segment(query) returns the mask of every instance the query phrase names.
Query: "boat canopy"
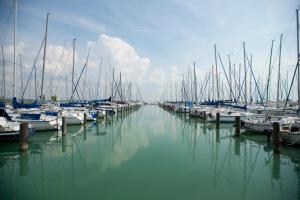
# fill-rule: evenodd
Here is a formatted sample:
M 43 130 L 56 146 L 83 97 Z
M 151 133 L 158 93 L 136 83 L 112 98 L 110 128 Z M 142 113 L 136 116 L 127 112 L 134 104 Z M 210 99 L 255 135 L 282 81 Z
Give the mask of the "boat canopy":
M 39 120 L 41 115 L 40 113 L 21 113 L 21 119 L 32 120 Z
M 27 104 L 23 103 L 22 101 L 22 103 L 18 102 L 16 97 L 13 97 L 13 101 L 12 104 L 13 102 L 13 107 L 14 109 L 23 108 L 37 108 L 41 106 L 41 104 L 36 101 L 32 102 L 34 103 Z

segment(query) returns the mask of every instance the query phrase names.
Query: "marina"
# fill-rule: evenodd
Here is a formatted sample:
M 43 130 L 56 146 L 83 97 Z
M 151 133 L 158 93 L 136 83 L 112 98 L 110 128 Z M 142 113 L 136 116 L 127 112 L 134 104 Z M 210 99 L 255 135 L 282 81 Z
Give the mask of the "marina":
M 284 2 L 259 1 L 205 2 L 207 1 L 191 2 L 169 0 L 151 3 L 144 1 L 139 2 L 93 1 L 89 4 L 80 0 L 70 4 L 65 1 L 36 1 L 4 0 L 0 3 L 0 43 L 1 49 L 0 80 L 0 199 L 135 199 L 273 199 L 300 199 L 300 47 L 299 2 L 288 0 Z

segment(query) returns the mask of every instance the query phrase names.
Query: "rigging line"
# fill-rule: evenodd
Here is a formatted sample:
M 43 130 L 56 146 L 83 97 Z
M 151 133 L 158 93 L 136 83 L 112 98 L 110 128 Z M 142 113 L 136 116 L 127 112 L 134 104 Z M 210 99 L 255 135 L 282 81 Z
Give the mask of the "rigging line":
M 62 66 L 65 66 L 68 59 L 71 51 L 70 52 L 70 48 L 67 53 L 67 55 L 63 62 L 61 64 L 61 68 L 60 75 L 58 81 L 59 82 L 60 82 L 64 71 L 64 67 Z M 56 85 L 55 93 L 57 93 L 58 89 L 58 86 L 59 84 Z
M 199 102 L 201 102 L 202 98 L 204 98 L 204 94 L 206 90 L 210 77 L 211 74 L 209 72 L 208 75 L 206 73 L 206 78 L 203 83 L 204 86 L 203 91 L 201 88 L 201 93 Z M 205 86 L 204 84 L 205 82 Z
M 230 85 L 230 83 L 226 72 L 222 61 L 219 52 L 218 55 L 222 68 L 224 72 L 225 76 L 226 79 L 228 84 Z M 231 94 L 233 95 L 233 92 L 231 87 L 229 86 Z
M 298 58 L 297 62 L 293 76 L 290 86 L 289 90 L 285 103 L 284 107 L 283 112 L 285 112 L 288 100 L 292 89 L 293 84 L 296 74 L 297 70 L 298 72 L 299 64 L 299 60 Z M 299 111 L 299 108 L 298 109 Z
M 262 106 L 263 104 L 264 111 L 266 111 L 263 100 L 263 98 L 260 91 L 255 77 L 253 71 L 251 63 L 249 60 L 247 53 L 246 54 L 246 58 L 250 67 L 251 72 L 255 83 L 255 85 L 259 94 L 261 100 Z
M 77 91 L 77 96 L 78 94 L 77 87 L 81 78 L 82 75 L 87 65 L 90 51 L 90 47 L 88 51 L 87 59 L 83 67 L 79 77 L 75 86 L 74 90 L 73 90 L 70 98 L 69 100 L 70 102 L 73 97 L 75 90 Z
M 33 72 L 36 68 L 36 63 L 40 54 L 42 48 L 45 41 L 45 37 L 42 42 L 37 55 L 34 61 L 32 69 L 26 83 L 24 90 L 22 94 L 22 98 L 21 99 L 25 98 L 24 97 L 24 95 L 28 86 L 30 80 Z

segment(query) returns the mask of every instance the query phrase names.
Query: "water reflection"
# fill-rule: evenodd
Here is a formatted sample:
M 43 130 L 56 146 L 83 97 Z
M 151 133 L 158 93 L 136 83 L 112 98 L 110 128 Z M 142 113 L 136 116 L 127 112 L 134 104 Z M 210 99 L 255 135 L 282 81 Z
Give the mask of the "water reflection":
M 285 191 L 298 192 L 294 197 L 300 198 L 300 169 L 299 164 L 300 158 L 299 149 L 292 147 L 284 147 L 281 154 L 273 154 L 272 145 L 267 142 L 267 137 L 260 135 L 255 135 L 247 133 L 239 137 L 234 137 L 234 126 L 226 124 L 221 124 L 219 129 L 215 129 L 215 124 L 209 123 L 199 122 L 199 120 L 189 119 L 182 114 L 173 114 L 173 116 L 181 121 L 179 127 L 183 136 L 182 139 L 187 146 L 187 152 L 192 154 L 192 160 L 198 159 L 202 160 L 202 157 L 196 155 L 195 147 L 198 146 L 202 147 L 204 142 L 210 147 L 206 148 L 202 148 L 197 152 L 202 151 L 209 155 L 209 159 L 204 159 L 206 162 L 211 160 L 211 165 L 210 165 L 213 177 L 213 181 L 212 185 L 215 191 L 219 189 L 218 184 L 223 181 L 222 177 L 227 176 L 226 180 L 229 181 L 232 177 L 229 176 L 234 173 L 239 173 L 241 176 L 235 181 L 241 181 L 242 198 L 244 199 L 249 198 L 249 192 L 254 192 L 248 187 L 253 187 L 260 175 L 264 177 L 266 172 L 268 173 L 270 178 L 269 184 L 270 190 L 274 193 L 278 193 L 276 198 L 283 199 Z M 284 170 L 285 176 L 281 176 L 283 168 Z M 189 137 L 192 133 L 195 137 Z M 192 153 L 188 150 L 192 148 Z M 243 170 L 238 172 L 235 170 Z
M 18 143 L 0 144 L 0 199 L 18 199 L 25 198 L 42 199 L 55 198 L 64 199 L 68 198 L 81 199 L 85 197 L 82 193 L 89 194 L 91 198 L 118 199 L 122 198 L 127 199 L 198 199 L 201 197 L 208 199 L 252 199 L 256 198 L 275 199 L 295 199 L 300 197 L 300 170 L 299 166 L 300 156 L 298 150 L 292 147 L 284 147 L 280 155 L 273 154 L 271 144 L 267 143 L 266 137 L 258 135 L 244 134 L 240 137 L 233 137 L 234 129 L 231 125 L 220 125 L 220 129 L 215 129 L 215 123 L 205 123 L 199 120 L 168 112 L 156 107 L 147 106 L 142 109 L 105 120 L 98 123 L 90 123 L 85 126 L 68 126 L 67 135 L 63 136 L 60 132 L 51 132 L 39 134 L 30 139 L 29 150 L 25 152 L 18 152 Z

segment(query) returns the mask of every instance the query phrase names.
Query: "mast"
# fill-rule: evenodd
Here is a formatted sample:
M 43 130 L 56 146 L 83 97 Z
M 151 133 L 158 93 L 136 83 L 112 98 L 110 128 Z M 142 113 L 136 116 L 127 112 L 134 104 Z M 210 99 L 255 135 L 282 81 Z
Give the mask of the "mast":
M 212 74 L 211 79 L 212 77 L 212 81 L 211 88 L 213 93 L 212 98 L 212 100 L 215 100 L 215 93 L 214 80 L 214 67 L 212 64 L 212 73 L 211 71 Z
M 107 98 L 107 72 L 106 70 L 105 81 L 105 98 Z
M 20 63 L 20 69 L 21 79 L 21 83 L 20 94 L 22 95 L 24 89 L 23 84 L 23 70 L 22 63 L 21 54 L 19 55 Z
M 266 100 L 268 104 L 270 93 L 269 95 L 270 91 L 269 93 L 270 85 L 270 80 L 271 72 L 272 58 L 273 46 L 274 40 L 272 40 L 271 49 L 269 64 L 269 69 L 267 83 L 267 91 L 265 92 L 267 92 L 266 96 L 267 94 L 266 99 Z
M 280 39 L 279 53 L 278 66 L 278 73 L 277 88 L 277 96 L 276 103 L 276 107 L 279 108 L 279 101 L 280 85 L 280 80 L 281 82 L 280 77 L 281 79 L 280 75 L 281 71 L 280 72 L 281 62 L 281 54 L 282 40 L 283 34 L 281 34 Z
M 53 90 L 52 92 L 53 82 L 53 73 L 51 72 L 50 86 L 50 98 L 52 101 L 53 92 L 52 94 Z
M 73 47 L 73 51 L 72 66 L 72 88 L 71 86 L 72 90 L 73 92 L 74 90 L 74 76 L 75 70 L 74 72 L 75 68 L 75 45 L 76 39 L 74 38 L 72 43 Z
M 197 82 L 196 77 L 195 66 L 195 62 L 193 63 L 194 65 L 194 99 L 197 104 L 198 99 L 197 98 Z
M 249 90 L 251 91 L 249 91 L 250 95 L 249 93 L 250 99 L 250 105 L 252 105 L 253 98 L 252 95 L 252 77 L 250 73 L 250 78 L 249 76 L 250 80 Z M 252 68 L 252 53 L 251 56 L 250 61 L 250 65 Z
M 238 98 L 239 96 L 238 102 L 240 100 L 241 90 L 242 89 L 241 86 L 241 63 L 239 63 L 239 84 L 238 89 L 239 93 Z
M 5 68 L 4 53 L 3 46 L 1 46 L 2 51 L 2 55 L 3 63 L 2 61 L 3 67 L 3 78 L 2 76 L 3 82 L 3 91 L 4 105 L 6 101 L 6 95 L 5 86 L 6 88 L 5 84 L 6 80 L 5 79 Z
M 36 67 L 34 68 L 35 72 L 34 70 L 35 74 L 35 100 L 37 100 L 37 78 Z
M 44 98 L 43 100 L 43 94 L 44 78 L 45 68 L 46 54 L 47 40 L 47 36 L 48 22 L 48 18 L 50 13 L 47 13 L 46 24 L 45 38 L 44 51 L 43 62 L 42 77 L 41 91 L 41 95 L 40 98 L 43 103 Z
M 68 86 L 67 82 L 68 84 L 67 73 L 66 75 L 66 82 L 65 80 L 66 84 L 65 83 L 66 91 L 66 100 L 70 99 L 68 97 Z
M 12 84 L 13 88 L 13 97 L 15 97 L 15 93 L 16 79 L 16 21 L 17 15 L 16 17 L 17 13 L 17 0 L 14 0 L 14 29 L 13 27 L 14 35 L 14 40 L 13 55 L 14 59 L 13 64 L 13 86 Z
M 296 9 L 296 19 L 297 27 L 296 25 L 297 29 L 297 59 L 298 75 L 298 111 L 300 107 L 300 76 L 299 61 L 300 56 L 299 49 L 299 22 L 298 9 Z
M 234 101 L 238 101 L 236 99 L 237 93 L 237 89 L 236 85 L 237 87 L 236 81 L 234 83 L 234 98 L 235 96 Z M 236 76 L 237 78 L 236 73 L 235 62 L 233 65 L 233 69 L 234 81 L 235 79 L 236 80 Z
M 229 80 L 230 94 L 230 101 L 232 101 L 232 95 L 233 97 L 232 92 L 232 81 L 231 66 L 231 61 L 230 56 L 228 53 L 229 67 Z
M 219 87 L 218 74 L 217 59 L 217 55 L 216 51 L 217 53 L 216 46 L 215 44 L 214 46 L 215 60 L 215 64 L 216 70 L 215 75 L 216 73 L 216 81 L 217 95 L 217 99 L 219 102 Z
M 246 53 L 245 46 L 245 42 L 243 42 L 243 51 L 244 63 L 244 67 L 245 79 L 244 77 L 245 81 L 244 87 L 245 93 L 245 105 L 247 105 L 247 73 L 246 58 Z
M 97 90 L 96 93 L 97 97 L 95 97 L 100 99 L 100 95 L 101 96 L 99 92 L 100 86 L 100 81 L 101 71 L 103 58 L 101 56 L 100 66 L 99 67 L 99 71 L 97 83 L 96 90 Z

